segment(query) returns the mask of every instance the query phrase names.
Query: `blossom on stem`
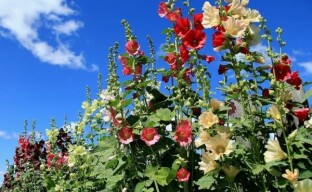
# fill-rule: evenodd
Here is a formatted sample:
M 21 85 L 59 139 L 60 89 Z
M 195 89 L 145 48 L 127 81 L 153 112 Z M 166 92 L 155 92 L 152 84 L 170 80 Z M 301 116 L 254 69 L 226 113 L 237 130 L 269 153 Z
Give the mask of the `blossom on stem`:
M 298 181 L 299 172 L 298 169 L 294 169 L 294 172 L 293 172 L 288 169 L 286 169 L 284 174 L 282 174 L 282 177 L 286 179 L 290 182 L 292 183 Z
M 213 112 L 209 111 L 206 111 L 202 113 L 199 117 L 199 122 L 198 120 L 199 125 L 203 127 L 204 128 L 208 129 L 214 125 L 215 124 L 219 122 L 219 120 L 218 116 L 216 116 Z
M 135 55 L 139 53 L 140 46 L 136 40 L 130 40 L 126 43 L 125 47 L 126 51 L 131 55 Z
M 186 169 L 185 168 L 181 168 L 177 171 L 176 176 L 179 182 L 186 182 L 188 181 L 190 176 L 190 172 Z
M 312 186 L 312 180 L 310 179 L 304 179 L 304 180 L 297 182 L 294 183 L 294 192 L 311 192 Z
M 215 159 L 213 154 L 209 152 L 204 152 L 202 155 L 201 160 L 198 164 L 200 165 L 199 170 L 202 170 L 204 173 L 205 174 L 218 168 L 219 166 L 219 164 L 213 159 Z
M 224 155 L 228 156 L 234 149 L 233 143 L 223 134 L 218 134 L 213 137 L 210 137 L 209 140 L 205 143 L 206 147 L 207 150 L 211 151 L 214 156 L 214 160 L 216 160 L 220 159 L 220 157 Z
M 198 138 L 195 140 L 195 146 L 198 147 L 199 147 L 204 144 L 209 140 L 210 136 L 206 131 L 201 131 L 199 134 Z
M 307 118 L 308 120 L 308 117 L 310 109 L 308 108 L 304 108 L 300 109 L 297 109 L 293 111 L 294 115 L 298 118 L 300 122 L 304 122 Z
M 133 131 L 131 128 L 127 127 L 124 127 L 118 131 L 118 137 L 120 142 L 124 144 L 128 144 L 132 142 L 134 140 L 134 136 Z
M 269 140 L 265 147 L 267 150 L 264 154 L 264 159 L 266 163 L 274 161 L 277 161 L 282 160 L 287 158 L 287 155 L 281 148 L 278 140 Z
M 225 43 L 226 39 L 226 37 L 224 33 L 225 32 L 219 31 L 217 31 L 213 34 L 212 39 L 212 44 L 214 48 L 215 51 L 220 51 L 223 47 Z
M 220 24 L 220 20 L 219 11 L 216 7 L 212 6 L 208 1 L 206 1 L 203 6 L 202 10 L 204 11 L 203 14 L 203 19 L 202 24 L 204 27 L 205 28 L 211 28 L 219 25 Z
M 143 140 L 148 146 L 150 146 L 158 142 L 160 138 L 159 133 L 158 135 L 157 129 L 152 127 L 153 128 L 144 128 L 142 132 L 140 137 L 142 141 Z
M 164 2 L 160 2 L 158 8 L 158 13 L 160 17 L 166 17 L 169 12 L 169 9 L 166 3 Z
M 174 140 L 179 143 L 180 146 L 184 147 L 191 143 L 192 141 L 192 128 L 190 122 L 187 120 L 181 120 L 181 121 L 177 126 L 174 136 Z
M 205 43 L 207 38 L 205 33 L 201 30 L 197 30 L 193 29 L 195 30 L 190 30 L 187 32 L 182 40 L 183 44 L 187 47 L 191 49 L 199 50 L 200 49 L 203 47 Z
M 191 29 L 190 25 L 190 21 L 186 18 L 179 18 L 176 22 L 176 23 L 173 29 L 174 29 L 175 34 L 180 37 L 183 38 L 187 32 Z
M 242 37 L 244 34 L 247 28 L 247 25 L 242 21 L 233 17 L 228 17 L 226 21 L 222 21 L 223 26 L 225 30 L 225 33 L 231 35 L 233 37 Z

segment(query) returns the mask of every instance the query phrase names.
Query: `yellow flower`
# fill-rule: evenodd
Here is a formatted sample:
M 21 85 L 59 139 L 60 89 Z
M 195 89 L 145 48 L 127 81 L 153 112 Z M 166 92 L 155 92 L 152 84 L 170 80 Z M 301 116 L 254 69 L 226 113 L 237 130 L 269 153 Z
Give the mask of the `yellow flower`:
M 228 17 L 228 19 L 227 20 L 222 22 L 223 25 L 227 34 L 231 35 L 233 37 L 242 37 L 244 34 L 247 28 L 247 25 L 242 21 L 233 17 Z
M 241 170 L 236 167 L 231 165 L 229 166 L 223 166 L 222 169 L 230 179 L 232 181 L 234 181 L 236 176 L 240 171 Z
M 240 0 L 232 0 L 231 4 L 230 5 L 230 10 L 229 8 L 228 13 L 231 13 L 235 18 L 245 15 L 246 9 L 244 8 L 244 4 L 246 3 L 247 5 L 247 3 L 242 1 Z
M 298 179 L 299 172 L 298 169 L 294 169 L 294 172 L 293 172 L 288 169 L 286 169 L 284 174 L 282 174 L 282 177 L 286 179 L 290 182 L 296 182 Z
M 281 119 L 281 115 L 277 106 L 276 105 L 272 105 L 268 110 L 267 114 L 268 113 L 275 121 L 280 121 Z
M 226 137 L 224 135 L 218 134 L 213 137 L 212 137 L 207 141 L 205 145 L 207 150 L 211 151 L 214 156 L 215 160 L 221 159 L 219 158 L 224 155 L 229 155 L 234 149 L 233 150 L 233 145 L 231 141 Z
M 199 163 L 199 170 L 202 170 L 204 173 L 205 174 L 218 168 L 219 166 L 219 165 L 214 159 L 214 158 L 213 154 L 209 153 L 210 152 L 206 152 L 202 154 L 202 157 L 200 162 Z
M 59 133 L 58 129 L 52 128 L 51 130 L 47 129 L 46 130 L 46 134 L 48 138 L 49 141 L 53 143 L 55 143 L 57 139 L 57 137 Z
M 216 110 L 220 109 L 221 105 L 222 107 L 223 105 L 224 104 L 217 99 L 211 99 L 210 101 L 210 105 L 213 110 Z
M 198 147 L 199 147 L 207 142 L 210 137 L 210 136 L 206 131 L 202 131 L 199 133 L 199 137 L 195 140 L 195 146 Z
M 209 2 L 205 2 L 203 8 L 201 9 L 205 12 L 203 14 L 203 18 L 202 25 L 206 28 L 211 28 L 215 26 L 218 26 L 220 23 L 219 11 L 216 7 L 212 6 L 211 5 Z
M 282 150 L 278 141 L 279 140 L 269 140 L 265 147 L 267 150 L 264 154 L 264 159 L 266 163 L 274 161 L 282 160 L 287 158 L 287 154 Z
M 198 122 L 203 128 L 207 128 L 207 129 L 211 127 L 215 124 L 219 122 L 219 118 L 216 115 L 209 111 L 206 111 L 202 113 L 199 117 L 199 122 Z
M 294 186 L 294 192 L 311 192 L 312 186 L 312 180 L 310 179 L 306 179 L 295 183 Z

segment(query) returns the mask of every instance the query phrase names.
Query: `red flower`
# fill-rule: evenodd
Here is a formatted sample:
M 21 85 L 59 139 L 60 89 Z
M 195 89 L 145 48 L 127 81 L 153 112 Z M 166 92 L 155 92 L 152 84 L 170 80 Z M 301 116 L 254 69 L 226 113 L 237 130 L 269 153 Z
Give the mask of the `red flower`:
M 197 30 L 203 30 L 204 28 L 202 24 L 203 16 L 203 14 L 201 13 L 199 13 L 193 16 L 194 22 L 194 28 Z
M 136 40 L 131 40 L 127 42 L 125 46 L 126 51 L 131 55 L 135 55 L 138 54 L 140 47 L 140 46 Z
M 203 57 L 205 61 L 208 61 L 206 62 L 210 63 L 215 60 L 215 57 L 207 55 L 204 55 Z
M 169 10 L 166 3 L 164 2 L 160 2 L 159 5 L 158 9 L 158 13 L 160 17 L 164 17 L 168 15 L 167 14 L 169 13 Z
M 175 132 L 174 139 L 174 140 L 180 144 L 180 146 L 184 146 L 184 147 L 188 145 L 188 144 L 192 142 L 192 128 L 190 122 L 187 120 L 181 120 L 181 121 L 178 125 Z
M 153 128 L 144 128 L 142 132 L 140 137 L 142 141 L 143 140 L 148 146 L 150 146 L 158 142 L 160 138 L 159 133 L 158 135 L 157 129 L 152 127 Z
M 182 65 L 187 62 L 190 56 L 189 55 L 189 51 L 188 51 L 186 46 L 182 44 L 179 48 L 180 50 L 180 55 L 182 63 Z
M 119 57 L 118 55 L 118 58 L 121 63 L 124 67 L 128 65 L 128 58 L 125 57 L 120 55 Z
M 178 36 L 183 38 L 185 35 L 190 29 L 190 23 L 188 19 L 186 18 L 179 18 L 176 22 L 175 26 L 174 27 L 174 31 L 177 36 L 178 34 Z
M 127 127 L 124 127 L 118 131 L 118 137 L 120 142 L 124 144 L 128 144 L 132 142 L 134 140 L 134 136 L 133 131 L 131 128 Z
M 310 109 L 308 108 L 301 108 L 303 109 L 298 109 L 293 111 L 294 115 L 299 119 L 300 122 L 306 121 L 304 120 L 308 119 L 308 117 Z
M 288 64 L 278 63 L 279 64 L 275 64 L 272 69 L 272 74 L 273 72 L 276 78 L 276 80 L 281 81 L 283 81 L 287 75 L 291 73 L 290 66 Z
M 262 92 L 262 96 L 267 98 L 268 96 L 269 98 L 269 90 L 267 89 L 263 89 Z
M 174 10 L 174 11 L 167 14 L 167 17 L 170 21 L 175 22 L 180 18 L 181 18 L 181 9 L 179 8 L 177 9 Z
M 134 75 L 141 75 L 142 73 L 142 65 L 137 65 L 136 67 L 135 65 Z
M 295 86 L 295 87 L 298 91 L 300 88 L 301 83 L 302 85 L 302 81 L 300 77 L 299 76 L 299 72 L 297 71 L 293 73 L 289 73 L 285 76 L 284 81 L 285 81 L 291 85 Z
M 176 174 L 176 176 L 179 182 L 188 182 L 190 176 L 190 172 L 186 169 L 184 168 L 180 168 Z
M 125 66 L 122 71 L 123 75 L 130 75 L 132 70 L 130 67 L 126 66 Z
M 183 75 L 183 79 L 187 82 L 190 83 L 191 81 L 191 76 L 193 76 L 193 74 L 192 69 L 188 69 L 188 71 L 187 69 Z
M 30 150 L 29 149 L 29 138 L 27 139 L 26 140 L 24 136 L 20 136 L 19 141 L 18 142 L 22 149 L 26 151 Z
M 187 32 L 185 36 L 182 40 L 184 45 L 189 48 L 191 49 L 195 49 L 197 50 L 201 49 L 204 45 L 206 41 L 206 35 L 203 31 L 199 30 L 191 30 Z
M 169 79 L 169 77 L 167 76 L 162 76 L 162 81 L 165 81 L 163 82 L 168 83 Z
M 218 75 L 223 74 L 228 70 L 225 65 L 219 65 L 218 74 L 220 74 Z
M 212 44 L 214 48 L 218 48 L 221 49 L 225 42 L 226 38 L 225 39 L 225 34 L 223 32 L 217 31 L 213 34 L 212 40 Z
M 291 61 L 288 57 L 289 56 L 285 55 L 281 57 L 283 58 L 280 59 L 280 62 L 286 65 L 291 65 L 292 62 Z

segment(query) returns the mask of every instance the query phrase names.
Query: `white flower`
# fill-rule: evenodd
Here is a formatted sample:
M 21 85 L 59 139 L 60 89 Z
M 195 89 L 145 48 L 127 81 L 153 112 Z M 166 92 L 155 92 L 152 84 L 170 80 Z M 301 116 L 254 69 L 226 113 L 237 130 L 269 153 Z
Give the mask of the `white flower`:
M 206 28 L 211 28 L 220 24 L 220 20 L 219 11 L 216 7 L 212 6 L 211 5 L 209 2 L 205 2 L 203 8 L 201 9 L 205 12 L 203 14 L 203 18 L 202 25 Z
M 103 116 L 104 123 L 105 122 L 110 122 L 111 120 L 111 112 L 105 108 L 101 109 L 100 111 Z
M 114 93 L 112 93 L 107 90 L 102 90 L 101 94 L 100 95 L 101 98 L 106 102 L 113 100 L 115 100 L 115 96 L 112 94 Z
M 264 159 L 266 163 L 274 161 L 277 161 L 282 160 L 287 158 L 287 155 L 281 148 L 278 140 L 269 140 L 265 147 L 267 150 L 264 154 Z
M 219 122 L 219 120 L 218 116 L 216 116 L 213 112 L 209 111 L 206 111 L 202 113 L 199 117 L 199 122 L 198 120 L 199 125 L 203 127 L 204 128 L 208 129 L 214 125 L 215 124 Z
M 244 34 L 247 28 L 247 25 L 242 21 L 233 17 L 227 17 L 229 18 L 225 21 L 222 21 L 222 23 L 225 29 L 226 33 L 232 36 L 233 37 L 242 37 Z
M 199 134 L 198 138 L 195 140 L 195 146 L 198 147 L 199 147 L 204 144 L 209 140 L 210 136 L 206 131 L 201 131 Z
M 252 22 L 260 22 L 261 17 L 260 13 L 256 10 L 253 10 L 249 9 L 245 11 L 244 20 L 244 22 L 248 25 Z
M 294 172 L 293 172 L 288 169 L 286 169 L 284 174 L 282 174 L 282 177 L 286 179 L 290 182 L 296 182 L 298 179 L 299 173 L 298 169 L 294 169 Z

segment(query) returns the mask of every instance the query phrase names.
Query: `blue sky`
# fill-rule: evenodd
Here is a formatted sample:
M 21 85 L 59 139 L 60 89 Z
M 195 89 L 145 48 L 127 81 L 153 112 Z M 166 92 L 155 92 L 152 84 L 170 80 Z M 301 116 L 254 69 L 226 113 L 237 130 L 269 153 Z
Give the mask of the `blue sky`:
M 36 120 L 37 124 L 37 130 L 42 132 L 49 127 L 51 117 L 55 118 L 59 127 L 62 125 L 64 116 L 68 116 L 69 121 L 76 121 L 81 102 L 85 100 L 85 88 L 88 84 L 95 94 L 97 87 L 97 72 L 103 73 L 103 79 L 107 79 L 107 49 L 116 41 L 120 42 L 121 49 L 124 43 L 124 32 L 120 22 L 124 18 L 129 21 L 142 47 L 148 52 L 145 36 L 149 34 L 154 39 L 157 50 L 166 38 L 160 34 L 164 28 L 170 26 L 166 20 L 159 17 L 157 13 L 158 1 L 135 0 L 131 1 L 123 0 L 94 0 L 90 1 L 80 0 L 73 1 L 65 0 L 27 0 L 26 4 L 24 0 L 0 0 L 0 132 L 0 174 L 5 170 L 5 159 L 12 161 L 18 135 L 22 132 L 25 118 L 29 121 Z M 312 37 L 311 33 L 312 27 L 312 16 L 309 12 L 312 8 L 312 1 L 300 0 L 295 1 L 291 0 L 274 0 L 266 1 L 250 0 L 250 7 L 259 10 L 262 16 L 267 18 L 269 27 L 273 30 L 278 27 L 284 28 L 283 39 L 287 41 L 287 47 L 283 50 L 291 56 L 295 70 L 299 70 L 303 79 L 307 81 L 312 81 Z M 205 0 L 196 0 L 190 2 L 199 12 Z M 219 63 L 210 64 L 212 73 L 216 73 Z M 265 43 L 256 48 L 265 51 Z M 207 54 L 212 54 L 212 51 L 207 49 Z

